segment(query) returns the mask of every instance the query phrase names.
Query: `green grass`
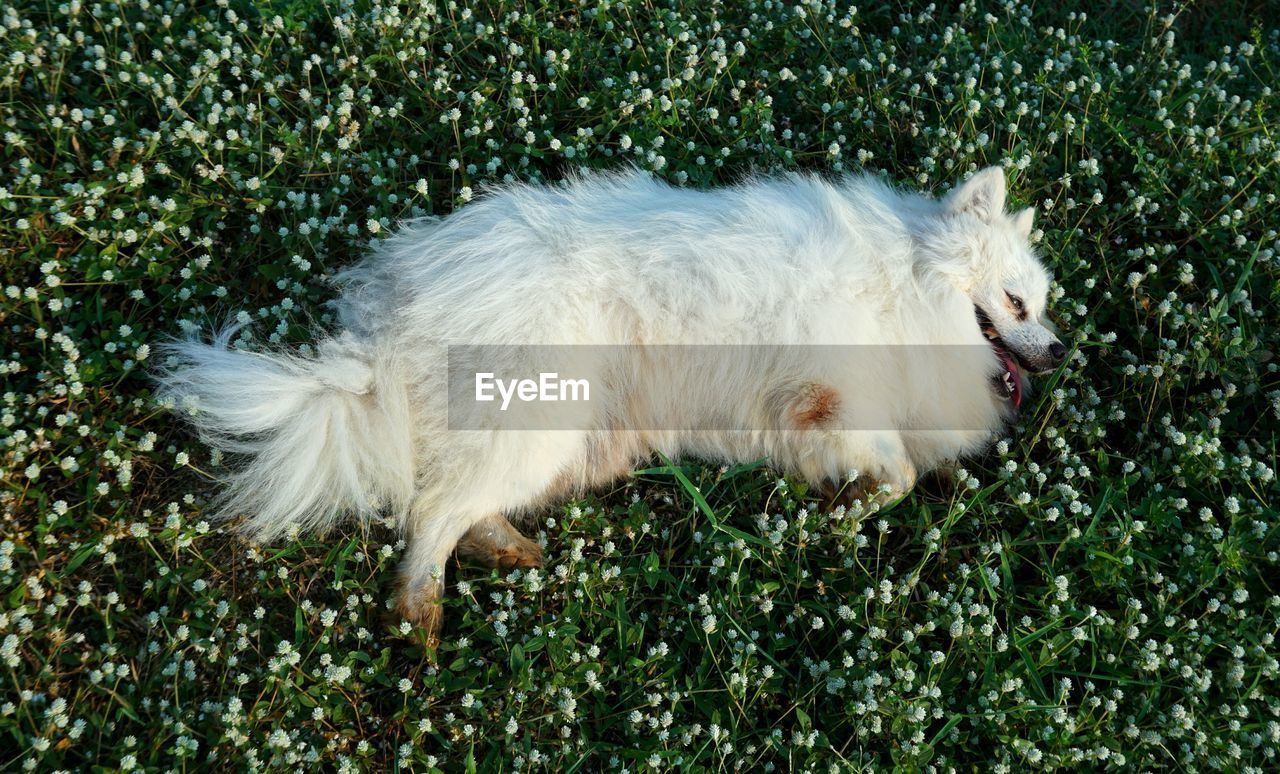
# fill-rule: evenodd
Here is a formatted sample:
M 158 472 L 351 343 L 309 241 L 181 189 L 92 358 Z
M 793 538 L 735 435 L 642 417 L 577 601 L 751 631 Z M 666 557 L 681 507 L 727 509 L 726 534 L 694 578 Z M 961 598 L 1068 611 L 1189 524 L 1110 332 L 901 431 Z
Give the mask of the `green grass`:
M 1037 12 L 983 3 L 921 11 L 770 2 L 488 6 L 273 3 L 17 3 L 0 9 L 0 322 L 3 326 L 0 488 L 0 767 L 43 770 L 249 768 L 601 770 L 704 769 L 1275 769 L 1279 741 L 1276 445 L 1280 420 L 1279 222 L 1280 21 L 1266 3 L 1115 4 L 1088 18 L 1039 2 Z M 884 510 L 829 511 L 776 470 L 656 461 L 611 491 L 543 513 L 534 527 L 548 548 L 546 571 L 522 576 L 458 567 L 440 652 L 427 655 L 387 612 L 401 542 L 381 525 L 291 544 L 250 546 L 201 520 L 217 463 L 149 394 L 149 342 L 239 315 L 264 339 L 300 342 L 326 318 L 327 278 L 405 217 L 451 211 L 487 183 L 627 162 L 686 185 L 712 186 L 750 169 L 880 170 L 900 184 L 939 192 L 983 164 L 1005 164 L 1015 204 L 1039 207 L 1040 250 L 1057 277 L 1051 312 L 1080 355 L 1032 396 L 1011 436 L 948 483 L 932 483 Z

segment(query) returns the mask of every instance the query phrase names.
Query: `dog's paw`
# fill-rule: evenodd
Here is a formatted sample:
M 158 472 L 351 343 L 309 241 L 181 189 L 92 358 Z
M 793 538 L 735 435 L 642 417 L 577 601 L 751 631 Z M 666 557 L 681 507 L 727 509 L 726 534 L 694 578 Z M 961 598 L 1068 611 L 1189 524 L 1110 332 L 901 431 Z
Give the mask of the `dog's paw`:
M 402 620 L 411 624 L 424 638 L 424 643 L 428 649 L 433 650 L 438 647 L 443 624 L 443 607 L 441 603 L 441 593 L 437 584 L 433 584 L 429 587 L 402 587 L 397 596 L 396 611 Z
M 904 457 L 885 465 L 879 478 L 881 485 L 880 490 L 885 494 L 887 502 L 894 502 L 903 498 L 913 489 L 918 479 L 918 473 L 914 464 L 908 459 Z
M 475 557 L 487 566 L 503 570 L 540 568 L 543 564 L 543 550 L 538 544 L 527 538 L 522 538 L 522 540 L 494 551 L 486 556 Z
M 482 524 L 468 531 L 458 543 L 456 549 L 458 556 L 486 567 L 502 570 L 541 568 L 543 562 L 541 546 L 520 533 L 503 520 L 495 528 Z

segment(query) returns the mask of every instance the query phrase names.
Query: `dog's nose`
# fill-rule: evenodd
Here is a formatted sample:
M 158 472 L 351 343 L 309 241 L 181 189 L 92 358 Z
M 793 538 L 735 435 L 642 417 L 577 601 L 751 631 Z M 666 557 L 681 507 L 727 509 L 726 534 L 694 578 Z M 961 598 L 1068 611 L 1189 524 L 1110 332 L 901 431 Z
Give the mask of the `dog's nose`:
M 1059 341 L 1055 341 L 1049 345 L 1049 353 L 1055 364 L 1061 364 L 1065 358 L 1067 351 L 1066 345 Z

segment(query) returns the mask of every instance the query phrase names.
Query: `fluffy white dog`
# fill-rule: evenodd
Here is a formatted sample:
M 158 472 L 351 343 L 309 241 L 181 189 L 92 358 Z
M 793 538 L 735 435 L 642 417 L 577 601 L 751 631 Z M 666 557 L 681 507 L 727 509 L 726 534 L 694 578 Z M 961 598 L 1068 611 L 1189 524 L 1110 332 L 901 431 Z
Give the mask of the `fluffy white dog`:
M 582 175 L 559 187 L 515 185 L 496 190 L 446 218 L 410 222 L 341 277 L 340 332 L 319 342 L 314 353 L 251 352 L 229 347 L 229 330 L 209 344 L 186 340 L 169 346 L 160 391 L 185 411 L 208 443 L 232 456 L 217 514 L 246 517 L 242 529 L 264 540 L 390 509 L 409 538 L 397 605 L 406 618 L 437 634 L 445 564 L 455 547 L 495 567 L 536 567 L 542 551 L 509 523 L 509 517 L 624 475 L 656 451 L 737 463 L 762 458 L 817 483 L 843 480 L 855 469 L 902 494 L 929 468 L 984 448 L 1015 411 L 1027 388 L 1023 373 L 1050 370 L 1068 351 L 1041 321 L 1050 282 L 1028 243 L 1033 211 L 1006 214 L 1004 173 L 989 167 L 940 200 L 897 191 L 867 176 L 831 180 L 799 175 L 758 178 L 712 192 L 673 188 L 640 172 Z M 481 380 L 510 399 L 501 377 L 547 375 L 548 349 L 529 345 L 560 345 L 559 353 L 591 353 L 570 359 L 592 394 L 564 416 L 562 404 L 528 402 L 521 391 L 522 430 L 508 424 L 501 402 L 481 399 Z

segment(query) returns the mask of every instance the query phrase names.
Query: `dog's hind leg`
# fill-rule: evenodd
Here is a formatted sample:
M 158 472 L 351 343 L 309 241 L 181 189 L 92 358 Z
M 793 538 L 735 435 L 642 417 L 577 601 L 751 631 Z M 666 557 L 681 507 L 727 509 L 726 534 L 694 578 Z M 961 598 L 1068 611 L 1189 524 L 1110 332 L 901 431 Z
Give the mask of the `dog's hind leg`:
M 436 510 L 439 504 L 422 496 L 413 507 L 407 530 L 408 548 L 401 561 L 399 586 L 396 602 L 396 610 L 402 618 L 420 628 L 426 634 L 428 645 L 433 648 L 438 644 L 443 614 L 441 600 L 444 590 L 446 564 L 462 536 L 473 526 L 485 519 L 483 514 L 468 515 Z
M 495 514 L 476 523 L 462 536 L 457 545 L 458 556 L 471 559 L 484 566 L 504 570 L 519 568 L 533 568 L 542 566 L 542 550 L 539 545 L 522 534 L 501 514 Z
M 408 550 L 401 562 L 401 575 L 396 608 L 401 617 L 423 630 L 431 647 L 438 644 L 443 619 L 441 600 L 444 590 L 446 563 L 454 550 L 483 564 L 501 569 L 541 567 L 542 551 L 538 545 L 521 534 L 500 513 L 483 517 L 419 518 L 410 526 Z
M 527 435 L 520 433 L 484 438 L 484 445 L 459 451 L 453 466 L 420 493 L 405 521 L 408 549 L 401 564 L 397 609 L 404 619 L 423 628 L 431 645 L 438 643 L 442 620 L 442 598 L 447 561 L 461 541 L 464 554 L 477 555 L 492 564 L 526 567 L 537 566 L 541 553 L 536 545 L 518 533 L 501 514 L 527 508 L 536 503 L 570 461 L 582 452 L 583 434 L 562 432 Z

